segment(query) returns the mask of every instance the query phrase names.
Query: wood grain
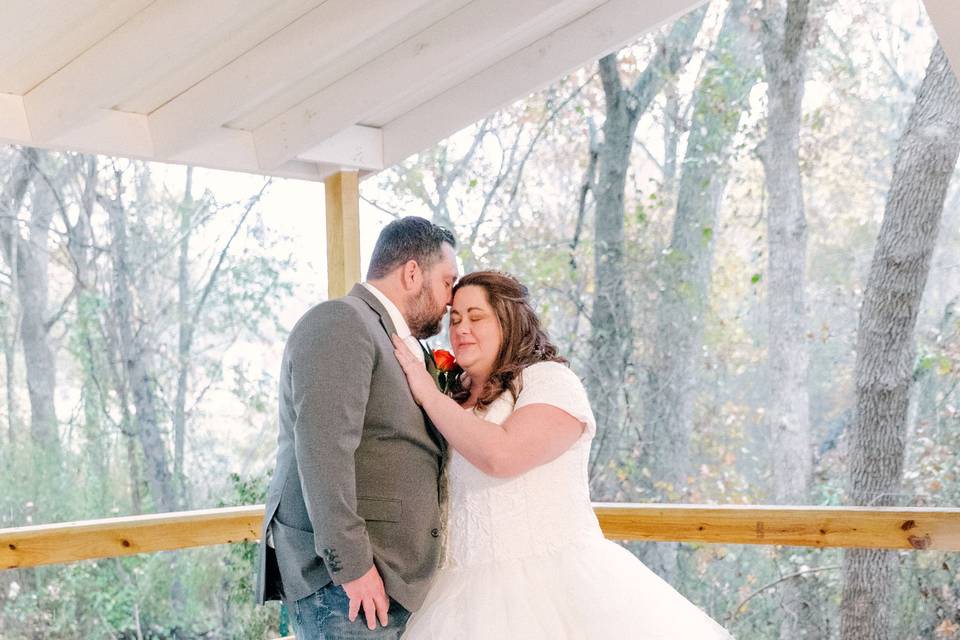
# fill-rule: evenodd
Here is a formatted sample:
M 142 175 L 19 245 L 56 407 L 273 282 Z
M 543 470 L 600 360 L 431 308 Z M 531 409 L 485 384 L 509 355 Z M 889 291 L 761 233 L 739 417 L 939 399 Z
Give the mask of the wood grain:
M 797 546 L 812 547 L 842 547 L 960 551 L 960 509 L 773 506 L 654 505 L 604 504 L 597 503 L 595 508 L 606 536 L 610 539 Z
M 259 538 L 263 516 L 263 505 L 204 510 L 34 526 L 0 530 L 0 570 L 122 556 L 185 548 L 255 540 Z
M 898 508 L 625 504 L 597 503 L 594 507 L 607 538 L 618 540 L 674 541 L 694 543 L 779 545 L 814 547 L 844 547 L 960 551 L 960 509 Z M 34 526 L 0 530 L 0 570 L 19 568 L 256 540 L 261 532 L 263 505 L 249 506 Z
M 328 300 L 344 296 L 354 284 L 360 281 L 359 185 L 358 171 L 341 171 L 325 179 L 328 292 Z

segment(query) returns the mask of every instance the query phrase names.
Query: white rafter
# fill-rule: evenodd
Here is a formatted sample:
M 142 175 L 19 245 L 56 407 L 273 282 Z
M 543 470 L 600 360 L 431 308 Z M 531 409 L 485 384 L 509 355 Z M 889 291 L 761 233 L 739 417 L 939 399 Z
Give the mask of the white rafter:
M 476 0 L 407 41 L 341 79 L 254 131 L 258 155 L 265 170 L 283 163 L 349 126 L 363 122 L 365 117 L 387 102 L 406 99 L 412 95 L 427 97 L 440 86 L 445 86 L 485 66 L 582 14 L 597 4 L 597 0 L 525 0 Z
M 249 108 L 283 91 L 316 71 L 329 65 L 367 39 L 381 37 L 382 32 L 411 12 L 426 4 L 429 0 L 369 0 L 359 3 L 354 0 L 328 0 L 150 114 L 149 122 L 157 156 L 165 157 L 189 147 Z
M 450 135 L 514 100 L 521 98 L 567 73 L 624 45 L 645 31 L 656 27 L 704 3 L 707 0 L 676 0 L 653 3 L 640 3 L 633 0 L 611 0 L 571 23 L 498 62 L 453 88 L 429 100 L 384 126 L 384 165 L 390 166 Z
M 61 0 L 2 0 L 2 23 L 15 28 L 4 30 L 0 43 L 0 91 L 22 96 L 38 84 L 149 5 L 153 0 L 72 0 L 68 3 Z
M 22 97 L 8 94 L 0 94 L 0 143 L 118 156 L 146 160 L 154 160 L 146 116 L 104 109 L 98 110 L 85 119 L 84 123 L 48 141 L 40 142 L 33 139 L 28 125 Z M 169 159 L 175 163 L 260 174 L 250 132 L 223 129 L 203 143 Z M 324 166 L 313 161 L 293 160 L 272 171 L 269 175 L 310 180 L 321 180 L 340 165 Z M 379 137 L 376 145 L 371 148 L 370 153 L 379 153 Z
M 148 84 L 151 79 L 189 58 L 203 44 L 229 35 L 231 31 L 270 7 L 273 0 L 157 0 L 76 57 L 25 95 L 24 104 L 34 138 L 39 141 L 49 140 L 82 123 L 99 109 L 110 108 L 129 94 Z

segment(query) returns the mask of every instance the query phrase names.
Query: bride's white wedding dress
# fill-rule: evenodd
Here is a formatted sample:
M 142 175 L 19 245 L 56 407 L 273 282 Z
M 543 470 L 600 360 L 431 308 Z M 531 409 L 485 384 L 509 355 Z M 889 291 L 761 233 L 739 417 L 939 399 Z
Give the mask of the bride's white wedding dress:
M 523 387 L 515 406 L 508 392 L 489 406 L 482 418 L 499 424 L 520 407 L 541 402 L 559 407 L 588 425 L 583 435 L 572 447 L 555 460 L 512 479 L 498 479 L 484 474 L 453 450 L 448 466 L 449 516 L 444 563 L 421 608 L 409 619 L 403 640 L 538 640 L 589 639 L 709 640 L 731 638 L 725 630 L 646 567 L 629 551 L 603 537 L 590 502 L 586 467 L 596 424 L 582 383 L 566 366 L 546 361 L 530 366 L 523 371 Z

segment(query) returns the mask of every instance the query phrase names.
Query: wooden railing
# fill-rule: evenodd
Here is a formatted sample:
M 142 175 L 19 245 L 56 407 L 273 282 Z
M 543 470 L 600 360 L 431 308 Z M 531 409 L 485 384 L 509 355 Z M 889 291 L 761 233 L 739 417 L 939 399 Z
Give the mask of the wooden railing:
M 844 547 L 960 551 L 960 509 L 773 506 L 736 506 L 596 503 L 594 507 L 606 536 L 610 539 L 820 547 Z M 0 529 L 0 570 L 20 568 L 255 540 L 260 536 L 264 506 L 259 505 Z

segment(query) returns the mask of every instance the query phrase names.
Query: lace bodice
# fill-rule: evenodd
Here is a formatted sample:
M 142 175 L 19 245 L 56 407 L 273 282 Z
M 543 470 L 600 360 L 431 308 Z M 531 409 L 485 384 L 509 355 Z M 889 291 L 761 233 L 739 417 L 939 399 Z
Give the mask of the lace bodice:
M 515 405 L 509 392 L 503 394 L 480 415 L 490 422 L 502 424 L 513 411 L 527 405 L 542 403 L 553 405 L 573 415 L 586 425 L 582 436 L 573 446 L 554 460 L 515 478 L 499 479 L 484 474 L 453 450 L 447 468 L 448 516 L 445 565 L 451 567 L 475 565 L 550 553 L 562 547 L 602 537 L 590 500 L 587 476 L 587 468 L 591 441 L 595 430 L 595 421 L 582 383 L 567 367 L 558 363 L 544 362 L 527 367 L 522 373 L 522 388 Z

